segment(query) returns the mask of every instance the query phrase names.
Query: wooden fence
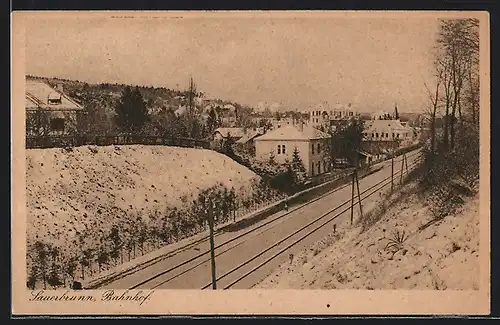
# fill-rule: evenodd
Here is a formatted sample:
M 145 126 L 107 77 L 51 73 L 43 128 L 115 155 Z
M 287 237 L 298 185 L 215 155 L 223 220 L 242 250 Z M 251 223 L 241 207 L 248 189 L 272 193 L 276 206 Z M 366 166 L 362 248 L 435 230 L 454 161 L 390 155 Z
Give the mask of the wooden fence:
M 55 148 L 74 147 L 86 145 L 96 145 L 100 146 L 117 145 L 159 145 L 183 147 L 194 148 L 202 148 L 209 149 L 209 141 L 197 139 L 173 137 L 152 136 L 132 135 L 122 135 L 118 136 L 26 136 L 26 149 L 41 148 Z

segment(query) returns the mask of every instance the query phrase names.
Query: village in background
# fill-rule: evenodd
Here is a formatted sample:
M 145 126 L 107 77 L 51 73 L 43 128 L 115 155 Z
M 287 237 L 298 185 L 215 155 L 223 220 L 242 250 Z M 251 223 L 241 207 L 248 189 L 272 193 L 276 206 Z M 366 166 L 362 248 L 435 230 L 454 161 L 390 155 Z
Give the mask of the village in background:
M 359 164 L 367 164 L 386 157 L 397 150 L 420 143 L 429 137 L 428 122 L 420 110 L 398 111 L 398 106 L 381 108 L 378 112 L 364 112 L 350 103 L 332 105 L 325 102 L 309 108 L 283 108 L 278 104 L 261 103 L 254 108 L 219 99 L 207 99 L 202 92 L 198 92 L 192 79 L 188 91 L 149 87 L 113 84 L 94 85 L 83 82 L 42 77 L 26 76 L 26 148 L 62 147 L 87 144 L 160 144 L 177 142 L 183 146 L 202 147 L 220 151 L 229 150 L 247 161 L 284 163 L 292 160 L 295 147 L 310 177 L 328 172 L 335 166 L 355 164 L 343 149 L 342 135 L 349 134 L 349 128 L 355 128 L 354 136 L 362 140 L 358 160 Z M 439 129 L 443 121 L 438 117 L 436 124 Z

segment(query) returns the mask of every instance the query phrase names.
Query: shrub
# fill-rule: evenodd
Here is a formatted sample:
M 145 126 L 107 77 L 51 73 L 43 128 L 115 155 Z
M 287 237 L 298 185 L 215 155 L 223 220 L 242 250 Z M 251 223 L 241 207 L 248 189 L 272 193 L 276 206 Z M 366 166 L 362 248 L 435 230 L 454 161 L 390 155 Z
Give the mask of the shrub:
M 427 148 L 424 149 L 424 161 L 422 169 L 423 172 L 420 183 L 422 193 L 429 204 L 429 208 L 435 219 L 440 219 L 455 212 L 456 208 L 464 202 L 462 196 L 473 196 L 477 191 L 477 183 L 479 179 L 479 135 L 473 130 L 462 129 L 457 135 L 455 146 L 451 149 L 446 148 L 442 141 L 438 141 L 436 148 L 433 152 Z

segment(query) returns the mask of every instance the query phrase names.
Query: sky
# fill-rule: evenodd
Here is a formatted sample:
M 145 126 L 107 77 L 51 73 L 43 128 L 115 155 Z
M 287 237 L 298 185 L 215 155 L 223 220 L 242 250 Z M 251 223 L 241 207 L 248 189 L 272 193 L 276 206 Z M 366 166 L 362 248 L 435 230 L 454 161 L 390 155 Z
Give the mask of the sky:
M 219 17 L 180 18 L 152 17 L 137 18 L 81 17 L 32 18 L 26 25 L 26 74 L 73 79 L 94 83 L 104 82 L 186 89 L 192 76 L 200 90 L 208 97 L 234 101 L 244 105 L 256 106 L 264 103 L 285 109 L 307 109 L 323 102 L 333 105 L 350 103 L 360 111 L 392 110 L 396 103 L 400 111 L 421 111 L 428 102 L 428 97 L 424 84 L 432 79 L 432 54 L 438 23 L 436 18 L 401 18 L 289 17 Z

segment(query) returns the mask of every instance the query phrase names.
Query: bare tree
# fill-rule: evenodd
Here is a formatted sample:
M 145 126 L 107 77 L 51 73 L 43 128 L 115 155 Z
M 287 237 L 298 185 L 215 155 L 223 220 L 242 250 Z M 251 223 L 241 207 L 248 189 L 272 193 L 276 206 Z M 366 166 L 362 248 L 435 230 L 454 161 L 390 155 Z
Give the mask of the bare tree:
M 448 148 L 448 137 L 449 139 L 449 146 L 452 150 L 455 146 L 456 122 L 458 121 L 461 128 L 464 121 L 462 106 L 464 83 L 469 82 L 471 98 L 468 103 L 475 121 L 476 117 L 476 98 L 474 76 L 477 72 L 479 49 L 479 34 L 478 30 L 479 24 L 476 19 L 453 19 L 451 20 L 442 20 L 441 22 L 437 44 L 440 50 L 441 61 L 445 69 L 444 79 L 446 109 L 444 135 L 444 145 Z
M 441 86 L 444 73 L 443 66 L 437 61 L 435 62 L 436 78 L 436 84 L 434 93 L 432 93 L 425 82 L 424 85 L 428 93 L 431 104 L 431 108 L 423 113 L 428 117 L 430 123 L 431 141 L 431 145 L 430 149 L 433 153 L 435 148 L 436 128 L 436 116 L 439 104 L 439 91 Z

